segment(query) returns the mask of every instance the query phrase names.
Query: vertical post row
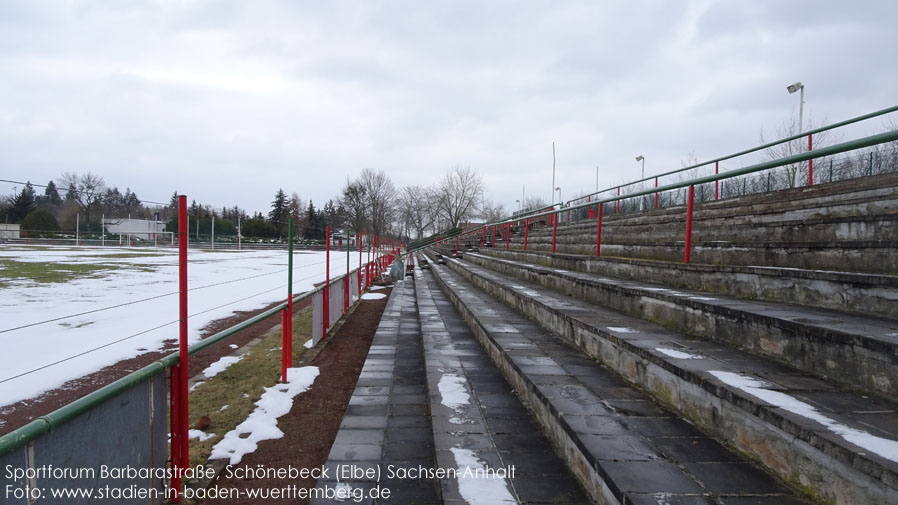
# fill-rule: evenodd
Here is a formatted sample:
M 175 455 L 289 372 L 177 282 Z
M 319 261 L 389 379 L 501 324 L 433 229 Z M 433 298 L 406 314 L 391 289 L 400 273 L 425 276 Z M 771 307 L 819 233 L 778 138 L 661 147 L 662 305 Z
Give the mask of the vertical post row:
M 694 186 L 689 186 L 688 194 L 687 213 L 686 231 L 685 242 L 684 263 L 690 263 L 691 249 L 691 240 L 692 228 L 693 212 L 694 190 Z
M 601 242 L 602 221 L 603 217 L 603 208 L 604 206 L 601 202 L 598 206 L 597 231 L 596 252 L 596 257 L 600 256 Z
M 330 307 L 329 300 L 330 295 L 329 274 L 330 228 L 327 225 L 325 238 L 326 248 L 326 279 L 323 294 L 323 338 L 325 338 L 330 325 L 329 316 Z
M 506 226 L 506 249 L 508 250 L 510 247 L 510 241 L 511 223 L 507 223 Z
M 658 192 L 655 192 L 654 199 L 654 208 L 656 209 L 658 208 L 659 200 L 659 196 Z M 657 189 L 658 185 L 658 177 L 656 177 L 655 180 L 655 186 Z
M 618 198 L 617 203 L 617 214 L 620 214 L 620 201 Z M 618 187 L 617 190 L 617 196 L 620 196 L 620 187 Z
M 482 242 L 481 247 L 485 247 L 486 229 L 486 228 L 484 225 L 482 232 Z
M 358 294 L 360 297 L 362 289 L 362 235 L 359 231 L 357 235 L 358 236 L 359 252 L 359 267 L 357 273 L 357 284 L 359 293 Z

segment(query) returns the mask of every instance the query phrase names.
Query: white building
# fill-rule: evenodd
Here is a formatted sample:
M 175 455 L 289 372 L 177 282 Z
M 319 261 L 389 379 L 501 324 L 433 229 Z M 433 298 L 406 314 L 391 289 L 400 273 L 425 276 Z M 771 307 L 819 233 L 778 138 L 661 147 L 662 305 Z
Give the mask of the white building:
M 20 239 L 20 224 L 12 224 L 0 223 L 0 240 L 9 239 Z
M 122 219 L 105 219 L 105 227 L 108 233 L 132 237 L 133 239 L 146 240 L 154 240 L 154 234 L 163 234 L 166 223 L 158 221 L 124 218 Z

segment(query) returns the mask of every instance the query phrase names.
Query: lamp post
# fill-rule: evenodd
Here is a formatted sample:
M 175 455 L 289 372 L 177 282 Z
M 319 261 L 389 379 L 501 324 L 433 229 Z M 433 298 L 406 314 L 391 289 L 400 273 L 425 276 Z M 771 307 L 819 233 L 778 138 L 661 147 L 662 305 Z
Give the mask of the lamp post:
M 558 200 L 560 204 L 561 202 L 561 188 L 559 187 L 555 187 L 555 191 L 559 192 L 558 193 Z
M 799 122 L 798 129 L 799 135 L 803 130 L 803 115 L 804 93 L 804 86 L 801 82 L 797 82 L 793 84 L 786 87 L 790 94 L 794 94 L 796 92 L 800 92 Z
M 644 179 L 645 177 L 644 173 L 645 159 L 643 155 L 639 155 L 635 158 L 637 162 L 641 162 L 641 179 Z M 640 210 L 644 210 L 644 198 L 640 198 Z
M 793 94 L 798 91 L 800 95 L 799 112 L 799 117 L 798 134 L 801 134 L 803 130 L 803 115 L 804 93 L 804 86 L 800 81 L 786 87 L 789 94 Z M 811 162 L 809 159 L 809 185 L 811 184 L 812 176 Z M 792 183 L 794 185 L 797 183 L 798 171 L 796 170 Z M 799 153 L 802 150 L 800 141 L 799 143 Z
M 521 204 L 521 200 L 516 200 L 516 204 L 520 205 L 519 206 L 519 211 L 520 213 L 522 209 Z

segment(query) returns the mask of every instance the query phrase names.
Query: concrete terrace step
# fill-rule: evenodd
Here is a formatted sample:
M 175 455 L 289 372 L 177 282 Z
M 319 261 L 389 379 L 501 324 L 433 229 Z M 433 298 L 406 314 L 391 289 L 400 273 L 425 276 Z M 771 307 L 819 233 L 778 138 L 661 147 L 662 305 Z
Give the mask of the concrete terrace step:
M 781 268 L 816 269 L 898 275 L 898 242 L 880 241 L 845 241 L 818 243 L 776 243 L 758 242 L 702 241 L 693 235 L 691 262 L 715 265 L 741 266 L 762 265 Z M 602 256 L 663 261 L 683 261 L 685 243 L 681 240 L 661 242 L 644 242 L 630 241 L 611 244 L 602 234 Z M 595 235 L 588 241 L 576 242 L 565 236 L 558 239 L 556 252 L 595 255 Z M 533 242 L 528 239 L 528 250 L 551 251 L 551 239 L 544 242 Z M 521 248 L 522 241 L 515 240 L 514 247 Z M 504 247 L 503 243 L 495 248 Z
M 824 501 L 852 504 L 898 503 L 898 409 L 893 403 L 861 395 L 767 359 L 711 342 L 691 338 L 641 319 L 563 295 L 534 284 L 449 258 L 446 266 L 466 280 L 499 299 L 635 383 L 715 437 L 748 454 L 797 487 L 804 489 Z M 463 283 L 443 268 L 433 267 L 437 274 L 453 281 L 447 288 L 459 291 Z M 482 296 L 478 304 L 487 304 Z
M 471 328 L 492 359 L 532 410 L 573 471 L 598 503 L 654 504 L 661 503 L 719 504 L 797 504 L 806 502 L 776 480 L 667 411 L 648 396 L 624 382 L 618 374 L 599 365 L 563 341 L 483 292 L 469 288 L 467 283 L 446 267 L 430 263 L 433 275 Z
M 416 268 L 414 281 L 422 332 L 437 463 L 440 468 L 457 470 L 459 474 L 441 479 L 443 504 L 479 503 L 551 503 L 588 504 L 589 500 L 562 462 L 554 453 L 548 440 L 539 433 L 539 428 L 451 305 L 438 289 L 431 289 L 430 274 Z M 486 472 L 487 468 L 501 471 L 486 479 L 473 479 L 463 473 L 466 469 Z
M 343 494 L 334 499 L 317 498 L 311 501 L 312 505 L 357 503 L 398 503 L 441 504 L 439 482 L 434 478 L 390 479 L 389 469 L 435 468 L 435 463 L 432 426 L 426 411 L 427 395 L 424 362 L 413 286 L 407 282 L 395 285 L 373 340 L 372 345 L 327 461 L 329 479 L 320 479 L 317 484 L 318 492 L 339 490 Z M 377 486 L 391 490 L 389 498 L 373 500 L 369 491 Z M 341 469 L 372 473 L 336 480 L 336 472 Z
M 700 291 L 670 289 L 663 285 L 542 266 L 475 253 L 466 253 L 463 259 L 504 274 L 531 281 L 556 291 L 662 324 L 675 330 L 719 341 L 782 361 L 800 370 L 852 386 L 861 386 L 894 399 L 898 398 L 898 321 L 790 304 L 748 300 Z
M 720 293 L 741 298 L 793 303 L 890 318 L 898 320 L 898 276 L 757 266 L 728 266 L 693 263 L 685 264 L 680 261 L 653 261 L 603 256 L 570 254 L 484 248 L 479 252 L 500 258 L 539 264 L 544 266 L 593 273 L 631 280 L 662 283 L 669 287 Z

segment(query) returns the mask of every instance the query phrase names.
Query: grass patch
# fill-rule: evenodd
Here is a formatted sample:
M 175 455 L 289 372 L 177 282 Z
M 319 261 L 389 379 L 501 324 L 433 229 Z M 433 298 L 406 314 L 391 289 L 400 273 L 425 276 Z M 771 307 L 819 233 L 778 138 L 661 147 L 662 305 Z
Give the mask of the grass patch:
M 206 432 L 216 434 L 203 442 L 193 438 L 190 442 L 190 466 L 205 463 L 213 447 L 224 435 L 246 419 L 255 408 L 255 404 L 264 392 L 263 388 L 272 386 L 277 383 L 280 377 L 281 332 L 279 327 L 268 333 L 252 348 L 242 360 L 230 366 L 224 371 L 200 385 L 189 396 L 189 423 L 192 428 L 202 416 L 208 416 L 212 422 Z M 293 332 L 293 359 L 294 363 L 306 350 L 302 343 L 311 338 L 312 322 L 312 311 L 310 306 L 294 315 Z M 221 410 L 224 405 L 228 405 L 227 409 Z
M 51 262 L 21 262 L 3 257 L 0 261 L 0 288 L 8 287 L 11 281 L 19 281 L 28 280 L 38 283 L 60 283 L 79 278 L 95 277 L 104 272 L 121 269 L 126 265 L 100 264 L 90 263 L 67 264 Z

